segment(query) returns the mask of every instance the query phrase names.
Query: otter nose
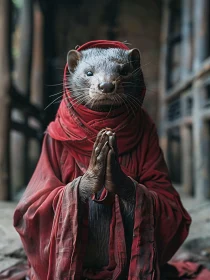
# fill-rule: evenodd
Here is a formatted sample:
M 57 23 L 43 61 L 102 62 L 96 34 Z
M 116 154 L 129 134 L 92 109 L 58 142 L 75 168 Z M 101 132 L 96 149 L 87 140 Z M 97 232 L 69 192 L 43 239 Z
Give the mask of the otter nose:
M 101 92 L 102 91 L 104 93 L 109 93 L 113 92 L 115 88 L 115 84 L 107 82 L 102 82 L 104 83 L 100 83 L 98 86 Z

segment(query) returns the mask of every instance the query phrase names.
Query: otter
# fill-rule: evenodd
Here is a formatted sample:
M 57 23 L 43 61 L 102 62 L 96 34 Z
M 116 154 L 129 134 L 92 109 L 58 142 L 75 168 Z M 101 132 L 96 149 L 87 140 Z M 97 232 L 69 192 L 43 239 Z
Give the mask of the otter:
M 82 104 L 92 110 L 107 112 L 108 115 L 111 110 L 124 106 L 134 115 L 141 105 L 140 90 L 145 87 L 143 75 L 140 60 L 140 53 L 138 49 L 125 50 L 114 48 L 104 49 L 94 48 L 79 52 L 75 50 L 70 50 L 67 56 L 67 60 L 69 72 L 67 85 L 76 104 Z M 134 185 L 131 180 L 126 177 L 122 174 L 118 159 L 116 143 L 116 134 L 109 129 L 103 129 L 98 135 L 93 150 L 88 169 L 82 177 L 80 185 L 80 196 L 82 201 L 89 200 L 89 238 L 84 263 L 84 268 L 99 268 L 108 265 L 109 257 L 108 251 L 109 239 L 109 228 L 112 215 L 112 207 L 109 205 L 98 204 L 90 198 L 92 193 L 100 193 L 103 186 L 111 192 L 119 195 L 122 209 L 128 259 L 130 259 L 132 239 L 133 237 L 133 216 L 135 201 L 135 194 Z M 119 184 L 123 187 L 119 190 L 117 189 Z
M 159 144 L 156 126 L 147 113 L 141 106 L 146 91 L 141 65 L 140 52 L 136 49 L 130 50 L 125 44 L 116 41 L 99 40 L 88 42 L 77 49 L 69 52 L 64 72 L 64 84 L 63 97 L 54 121 L 49 124 L 44 137 L 40 159 L 24 194 L 15 210 L 14 217 L 14 225 L 21 237 L 30 266 L 29 272 L 31 279 L 60 279 L 71 280 L 114 279 L 161 279 L 161 269 L 169 261 L 188 235 L 191 218 L 182 205 L 179 195 L 172 186 L 167 167 Z

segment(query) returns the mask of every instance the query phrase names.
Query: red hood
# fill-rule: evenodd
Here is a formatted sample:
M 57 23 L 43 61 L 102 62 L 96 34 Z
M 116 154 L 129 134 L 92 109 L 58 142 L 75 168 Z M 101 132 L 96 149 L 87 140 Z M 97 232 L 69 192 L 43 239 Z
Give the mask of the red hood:
M 102 129 L 106 127 L 112 128 L 116 133 L 118 140 L 119 153 L 123 153 L 131 149 L 138 144 L 141 133 L 140 118 L 141 120 L 141 109 L 137 112 L 135 116 L 124 107 L 114 110 L 110 113 L 104 112 L 99 112 L 91 110 L 82 105 L 76 105 L 71 98 L 71 94 L 67 87 L 67 83 L 68 65 L 66 65 L 64 72 L 64 85 L 63 90 L 64 92 L 63 99 L 58 110 L 56 118 L 54 122 L 50 123 L 47 130 L 51 137 L 60 141 L 66 141 L 76 149 L 76 151 L 89 155 L 91 154 L 93 144 L 98 133 Z M 116 41 L 99 40 L 89 42 L 79 47 L 76 51 L 80 51 L 91 48 L 119 48 L 129 50 L 129 48 L 123 43 Z M 141 93 L 141 99 L 143 100 L 145 92 L 144 88 Z

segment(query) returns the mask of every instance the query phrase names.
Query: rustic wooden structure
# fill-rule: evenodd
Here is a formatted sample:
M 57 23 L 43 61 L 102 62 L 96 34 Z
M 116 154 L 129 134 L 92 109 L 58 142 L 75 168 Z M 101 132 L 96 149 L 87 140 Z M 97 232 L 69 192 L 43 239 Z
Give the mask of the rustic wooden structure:
M 77 0 L 0 0 L 0 7 L 0 200 L 12 200 L 17 198 L 16 194 L 21 194 L 28 182 L 34 169 L 39 156 L 44 129 L 54 117 L 62 96 L 62 83 L 63 69 L 66 62 L 66 54 L 69 50 L 90 40 L 101 39 L 106 39 L 123 41 L 127 40 L 142 51 L 142 64 L 148 86 L 148 91 L 145 104 L 155 120 L 157 113 L 157 106 L 156 108 L 159 50 L 160 0 L 132 1 L 132 6 L 130 0 L 121 1 L 103 0 L 99 1 L 91 0 L 87 1 Z M 43 109 L 57 97 L 56 103 L 51 105 L 47 110 Z
M 11 40 L 10 36 L 11 22 L 11 5 L 10 1 L 4 0 L 0 2 L 0 76 L 2 77 L 0 80 L 0 187 L 1 185 L 0 192 L 0 197 L 3 198 L 7 197 L 8 194 L 6 192 L 9 181 L 10 176 L 9 171 L 9 148 L 8 141 L 9 143 L 10 115 L 11 93 L 11 80 L 10 69 L 11 61 L 10 48 Z
M 167 159 L 172 178 L 175 184 L 181 188 L 186 194 L 194 196 L 200 201 L 210 198 L 210 42 L 210 2 L 207 0 L 198 1 L 184 0 L 165 0 L 162 8 L 163 16 L 161 40 L 161 58 L 160 62 L 161 66 L 160 93 L 161 124 L 160 128 L 161 144 Z
M 43 101 L 42 103 L 43 93 L 43 47 L 41 27 L 43 23 L 42 18 L 42 12 L 37 1 L 25 0 L 20 16 L 19 27 L 20 36 L 19 57 L 15 60 L 11 51 L 14 49 L 12 23 L 14 8 L 11 0 L 2 0 L 0 3 L 0 200 L 12 199 L 18 188 L 27 184 L 30 174 L 30 166 L 34 156 L 33 151 L 35 145 L 31 144 L 35 141 L 40 148 L 42 136 L 43 116 L 42 111 Z

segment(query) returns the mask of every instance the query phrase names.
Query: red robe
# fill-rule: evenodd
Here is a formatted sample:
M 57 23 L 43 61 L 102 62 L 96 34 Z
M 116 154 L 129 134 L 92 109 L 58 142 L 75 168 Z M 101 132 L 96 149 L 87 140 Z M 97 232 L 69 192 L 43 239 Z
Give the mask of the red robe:
M 75 105 L 66 86 L 67 66 L 64 77 L 64 98 L 59 108 L 55 121 L 49 125 L 44 140 L 41 155 L 37 167 L 27 188 L 15 211 L 14 218 L 14 225 L 20 235 L 31 267 L 29 276 L 34 280 L 61 280 L 99 279 L 160 280 L 159 267 L 169 260 L 187 237 L 191 219 L 182 205 L 178 194 L 172 186 L 164 159 L 158 141 L 155 125 L 145 111 L 141 108 L 134 116 L 124 108 L 108 113 L 95 112 L 84 107 Z M 81 177 L 87 169 L 94 141 L 98 132 L 105 127 L 112 128 L 116 133 L 119 152 L 119 161 L 122 169 L 126 175 L 131 177 L 136 187 L 136 198 L 131 258 L 127 261 L 124 230 L 119 202 L 119 198 L 116 194 L 112 206 L 112 220 L 110 226 L 109 257 L 109 265 L 98 271 L 83 269 L 83 263 L 88 237 L 88 202 L 81 203 L 78 191 Z M 125 45 L 119 42 L 95 41 L 86 44 L 78 49 L 79 51 L 91 47 L 118 47 L 128 49 Z M 128 275 L 124 275 L 126 263 L 130 263 Z M 141 90 L 139 98 L 143 100 L 145 90 Z M 104 191 L 100 200 L 108 193 Z

